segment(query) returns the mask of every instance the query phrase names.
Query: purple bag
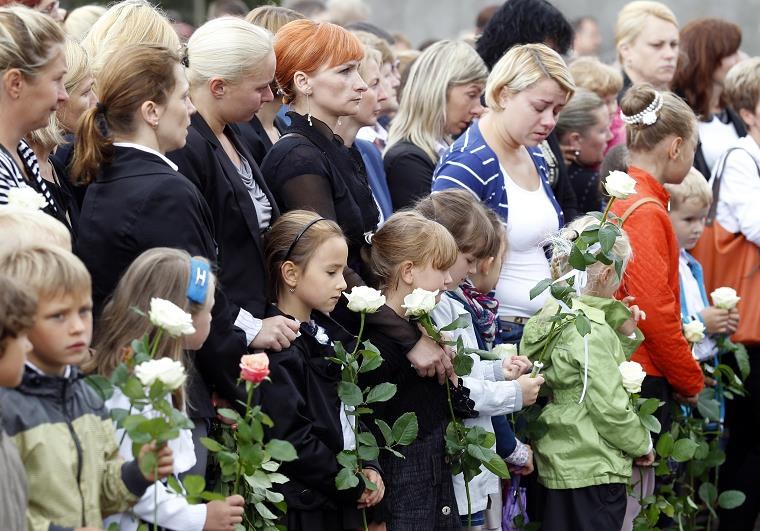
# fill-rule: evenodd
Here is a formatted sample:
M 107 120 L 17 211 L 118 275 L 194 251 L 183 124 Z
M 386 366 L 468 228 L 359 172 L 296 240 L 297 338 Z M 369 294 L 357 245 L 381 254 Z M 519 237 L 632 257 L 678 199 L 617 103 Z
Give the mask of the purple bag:
M 529 521 L 528 515 L 526 509 L 526 489 L 520 486 L 521 476 L 513 476 L 508 489 L 503 503 L 502 516 L 502 531 L 517 531 L 523 528 Z

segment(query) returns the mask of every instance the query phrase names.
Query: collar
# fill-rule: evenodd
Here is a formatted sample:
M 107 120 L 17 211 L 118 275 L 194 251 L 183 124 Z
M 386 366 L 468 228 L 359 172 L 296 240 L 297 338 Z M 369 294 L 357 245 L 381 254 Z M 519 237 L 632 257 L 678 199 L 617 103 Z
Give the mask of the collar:
M 651 196 L 658 200 L 667 211 L 669 210 L 670 195 L 662 184 L 655 179 L 652 175 L 641 169 L 634 166 L 630 166 L 627 173 L 636 180 L 638 185 L 636 197 Z
M 294 111 L 289 111 L 285 114 L 291 119 L 291 127 L 295 126 L 302 130 L 310 131 L 314 131 L 329 141 L 333 141 L 338 142 L 341 146 L 345 146 L 343 140 L 339 135 L 335 134 L 329 126 L 324 122 L 312 116 L 310 126 L 306 117 Z
M 155 155 L 162 159 L 165 163 L 175 171 L 178 171 L 178 166 L 169 159 L 164 155 L 157 151 L 149 147 L 134 143 L 128 142 L 116 142 L 112 144 L 116 147 L 123 147 L 136 149 L 145 152 Z
M 27 360 L 26 362 L 26 366 L 37 374 L 43 376 L 54 377 L 58 376 L 52 376 L 45 373 L 39 368 L 31 362 Z M 72 369 L 70 365 L 67 365 L 64 370 L 64 374 L 60 377 L 68 379 L 71 374 Z

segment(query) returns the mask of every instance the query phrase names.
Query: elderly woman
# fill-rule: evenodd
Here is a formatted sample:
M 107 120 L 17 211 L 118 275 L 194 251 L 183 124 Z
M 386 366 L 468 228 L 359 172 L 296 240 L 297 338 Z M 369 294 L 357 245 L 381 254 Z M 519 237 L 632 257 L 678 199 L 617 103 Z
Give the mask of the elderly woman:
M 476 118 L 482 113 L 481 96 L 488 73 L 486 66 L 472 47 L 463 41 L 440 41 L 428 47 L 412 65 L 407 82 L 404 87 L 399 110 L 392 122 L 384 156 L 384 165 L 394 210 L 410 207 L 419 199 L 429 194 L 434 170 L 438 159 L 448 147 L 452 137 L 461 133 Z
M 530 298 L 529 293 L 536 283 L 550 276 L 548 263 L 540 245 L 546 236 L 564 226 L 564 214 L 554 195 L 547 177 L 544 157 L 537 147 L 554 129 L 558 114 L 576 88 L 566 66 L 559 54 L 543 44 L 529 44 L 513 47 L 494 67 L 486 84 L 486 101 L 490 110 L 479 121 L 466 130 L 444 155 L 435 173 L 433 191 L 455 188 L 467 189 L 500 215 L 507 228 L 510 251 L 504 264 L 496 290 L 504 342 L 519 343 L 524 322 L 542 307 L 544 297 Z

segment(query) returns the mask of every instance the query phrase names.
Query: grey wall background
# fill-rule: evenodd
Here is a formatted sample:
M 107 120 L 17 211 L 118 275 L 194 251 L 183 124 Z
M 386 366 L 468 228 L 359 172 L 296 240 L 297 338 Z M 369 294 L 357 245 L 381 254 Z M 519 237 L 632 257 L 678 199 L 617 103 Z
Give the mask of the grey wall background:
M 409 37 L 415 46 L 426 39 L 435 38 L 439 39 L 456 37 L 467 31 L 473 31 L 477 11 L 490 4 L 500 4 L 498 0 L 366 0 L 372 9 L 371 21 L 391 31 L 400 31 Z M 760 55 L 760 0 L 663 0 L 673 10 L 681 25 L 693 19 L 710 16 L 721 17 L 737 23 L 743 28 L 742 50 L 751 55 Z M 611 59 L 614 55 L 614 26 L 618 11 L 626 4 L 627 0 L 550 0 L 571 20 L 582 15 L 593 15 L 599 20 L 604 39 L 604 59 Z

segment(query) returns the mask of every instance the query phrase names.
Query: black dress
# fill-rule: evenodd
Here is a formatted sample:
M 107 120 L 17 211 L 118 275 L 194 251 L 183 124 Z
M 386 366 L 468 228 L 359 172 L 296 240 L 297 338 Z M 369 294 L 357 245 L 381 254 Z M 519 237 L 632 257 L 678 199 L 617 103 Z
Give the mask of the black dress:
M 417 200 L 431 194 L 432 180 L 436 164 L 423 150 L 416 145 L 408 141 L 401 141 L 391 146 L 385 153 L 383 157 L 383 162 L 394 211 L 407 208 L 413 207 Z
M 601 207 L 600 178 L 598 170 L 573 162 L 568 168 L 568 176 L 576 196 L 579 211 L 584 213 L 592 211 L 600 211 Z
M 360 276 L 362 268 L 360 250 L 366 244 L 365 234 L 374 232 L 380 216 L 367 179 L 366 169 L 361 161 L 352 156 L 339 137 L 324 123 L 312 117 L 310 126 L 305 116 L 290 111 L 291 124 L 286 131 L 265 157 L 261 170 L 282 212 L 298 209 L 312 210 L 324 217 L 336 221 L 342 229 L 348 241 L 349 253 L 348 266 Z
M 274 426 L 267 431 L 267 437 L 288 440 L 295 448 L 299 457 L 294 461 L 282 464 L 281 471 L 289 478 L 289 482 L 277 486 L 284 496 L 288 507 L 285 521 L 287 529 L 293 531 L 337 531 L 362 527 L 362 518 L 356 504 L 363 490 L 363 482 L 353 489 L 337 490 L 335 480 L 340 468 L 335 456 L 345 448 L 340 416 L 342 404 L 337 394 L 337 385 L 340 380 L 340 367 L 325 358 L 335 355 L 331 340 L 339 340 L 349 349 L 355 340 L 327 316 L 314 311 L 312 323 L 302 323 L 299 337 L 285 350 L 270 354 L 270 380 L 262 383 L 257 392 L 257 398 L 264 412 L 272 418 Z M 380 470 L 376 461 L 364 462 L 365 467 Z M 267 316 L 282 315 L 273 305 L 268 312 Z M 372 512 L 368 509 L 368 521 L 372 521 Z

